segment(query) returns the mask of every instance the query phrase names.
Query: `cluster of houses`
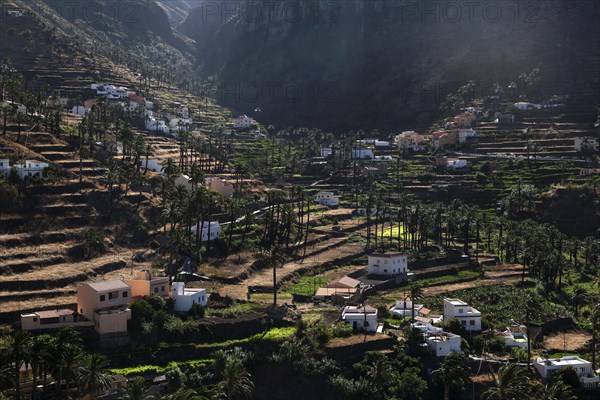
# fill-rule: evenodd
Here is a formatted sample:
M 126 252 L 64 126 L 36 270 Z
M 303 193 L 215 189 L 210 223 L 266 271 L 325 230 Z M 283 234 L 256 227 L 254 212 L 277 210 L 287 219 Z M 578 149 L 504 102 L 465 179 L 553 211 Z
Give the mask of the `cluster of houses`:
M 439 316 L 432 315 L 430 310 L 421 304 L 413 304 L 412 299 L 408 299 L 398 300 L 390 310 L 391 314 L 397 317 L 414 317 L 411 327 L 420 331 L 423 338 L 423 347 L 428 348 L 432 354 L 438 357 L 445 357 L 453 352 L 462 353 L 462 337 L 457 334 L 444 331 L 443 327 L 435 326 L 443 321 L 458 320 L 467 333 L 482 331 L 481 319 L 482 313 L 460 299 L 454 298 L 445 298 L 443 302 L 443 315 Z M 581 385 L 587 389 L 596 389 L 600 387 L 600 378 L 592 368 L 592 363 L 577 356 L 564 356 L 559 358 L 545 358 L 539 357 L 532 363 L 544 381 L 550 378 L 553 373 L 562 368 L 570 366 L 574 368 L 580 380 Z M 364 306 L 345 306 L 342 311 L 341 319 L 352 326 L 355 331 L 380 332 L 383 324 L 378 322 L 378 310 L 372 307 Z M 514 323 L 503 331 L 491 331 L 495 336 L 503 338 L 506 348 L 527 348 L 528 342 L 526 326 Z M 355 283 L 348 276 L 330 283 L 335 287 L 342 283 L 351 285 Z M 344 289 L 336 288 L 333 295 L 340 291 L 344 294 Z M 351 290 L 347 289 L 347 295 L 355 293 Z
M 110 101 L 121 106 L 124 111 L 135 112 L 145 117 L 145 127 L 148 131 L 159 132 L 177 137 L 178 132 L 189 128 L 194 123 L 190 116 L 190 109 L 177 102 L 173 102 L 169 104 L 169 109 L 155 111 L 153 102 L 148 100 L 126 87 L 99 83 L 93 83 L 91 88 L 97 96 L 104 96 Z M 96 98 L 85 100 L 83 105 L 76 105 L 71 109 L 71 113 L 82 116 L 89 114 L 93 105 L 99 100 Z
M 42 178 L 45 170 L 49 165 L 49 164 L 35 160 L 27 160 L 22 163 L 10 165 L 10 159 L 0 159 L 0 178 L 6 179 L 10 174 L 14 170 L 17 175 L 21 180 L 25 180 L 33 178 Z
M 579 137 L 574 137 L 574 150 L 577 152 L 585 152 L 598 151 L 599 144 L 598 139 L 594 138 L 586 137 L 585 138 Z
M 60 329 L 66 327 L 93 327 L 100 336 L 105 338 L 127 336 L 127 321 L 131 319 L 131 310 L 129 306 L 133 300 L 154 294 L 162 297 L 171 296 L 174 301 L 174 311 L 178 313 L 186 313 L 196 304 L 207 305 L 207 289 L 185 288 L 184 282 L 173 282 L 170 288 L 168 277 L 153 276 L 150 271 L 143 270 L 138 272 L 129 279 L 100 281 L 81 284 L 77 289 L 77 310 L 66 309 L 39 311 L 25 314 L 21 314 L 21 328 L 28 331 L 39 330 Z

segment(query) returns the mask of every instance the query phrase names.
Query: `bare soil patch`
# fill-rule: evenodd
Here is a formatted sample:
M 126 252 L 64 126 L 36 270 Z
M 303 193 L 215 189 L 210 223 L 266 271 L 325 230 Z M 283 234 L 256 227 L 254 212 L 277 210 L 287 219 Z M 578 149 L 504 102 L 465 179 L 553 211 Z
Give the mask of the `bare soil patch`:
M 550 335 L 545 337 L 543 344 L 546 349 L 560 351 L 575 351 L 586 348 L 588 343 L 592 338 L 591 334 L 582 331 L 578 332 L 571 331 L 569 332 L 563 332 Z

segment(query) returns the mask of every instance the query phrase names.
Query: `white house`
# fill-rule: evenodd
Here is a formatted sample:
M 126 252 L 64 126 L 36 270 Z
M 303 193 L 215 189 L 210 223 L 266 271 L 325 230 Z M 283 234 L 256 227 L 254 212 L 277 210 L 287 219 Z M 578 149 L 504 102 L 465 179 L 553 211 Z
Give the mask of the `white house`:
M 376 308 L 366 307 L 346 306 L 342 312 L 342 320 L 351 324 L 354 330 L 371 332 L 375 332 L 378 324 L 377 315 L 378 312 Z
M 447 161 L 447 165 L 446 167 L 450 169 L 459 169 L 466 168 L 468 164 L 467 160 L 461 159 L 450 159 Z
M 522 325 L 511 325 L 501 334 L 505 341 L 505 347 L 516 347 L 527 348 L 527 340 L 526 327 Z
M 588 389 L 595 389 L 599 387 L 600 378 L 595 373 L 592 368 L 592 363 L 577 356 L 563 356 L 565 357 L 551 359 L 545 358 L 537 358 L 533 365 L 544 380 L 550 378 L 553 373 L 563 368 L 570 366 L 574 368 L 578 375 L 582 386 Z
M 0 177 L 7 178 L 10 172 L 10 160 L 8 159 L 0 159 Z
M 330 146 L 322 146 L 320 150 L 321 156 L 322 158 L 326 158 L 332 155 L 332 147 Z
M 411 299 L 404 300 L 397 300 L 395 305 L 390 309 L 391 314 L 395 316 L 404 317 L 408 317 L 412 316 L 412 311 L 413 303 Z M 423 304 L 414 304 L 415 314 L 416 315 L 418 314 L 419 310 L 423 308 Z
M 340 202 L 339 196 L 335 196 L 333 192 L 320 192 L 316 195 L 315 202 L 318 204 L 329 206 L 338 206 Z
M 477 132 L 474 130 L 470 128 L 471 129 L 461 129 L 458 131 L 459 143 L 464 143 L 469 139 L 473 138 L 477 136 Z
M 252 126 L 255 125 L 255 121 L 251 118 L 245 115 L 243 115 L 233 119 L 233 124 L 234 128 L 247 128 Z
M 41 178 L 45 169 L 49 166 L 49 164 L 35 160 L 26 160 L 24 164 L 16 164 L 15 167 L 18 175 L 21 180 L 32 177 L 36 177 Z
M 73 107 L 72 108 L 71 113 L 76 115 L 83 116 L 84 116 L 90 112 L 90 109 L 85 107 L 86 106 L 78 105 Z
M 462 338 L 458 335 L 447 332 L 432 331 L 428 331 L 424 333 L 425 342 L 432 352 L 438 357 L 444 357 L 453 352 L 459 353 L 462 352 L 461 347 Z
M 199 224 L 193 224 L 191 228 L 191 232 L 193 232 L 197 237 L 199 234 L 198 227 L 202 232 L 201 242 L 204 242 L 216 240 L 221 234 L 221 227 L 218 221 L 203 221 Z
M 206 307 L 207 299 L 206 289 L 196 288 L 185 288 L 184 282 L 172 282 L 172 297 L 174 301 L 174 312 L 188 312 L 194 304 L 199 304 Z
M 368 274 L 394 276 L 408 274 L 407 255 L 399 252 L 388 252 L 384 253 L 373 253 L 368 255 Z
M 166 124 L 166 122 L 162 120 L 158 120 L 153 117 L 151 117 L 146 120 L 146 129 L 150 131 L 161 131 L 164 133 L 168 133 L 170 132 L 169 128 Z
M 390 143 L 389 141 L 375 140 L 374 144 L 376 148 L 379 147 L 389 147 Z
M 371 159 L 374 157 L 373 150 L 369 148 L 354 148 L 350 153 L 350 158 L 353 159 Z
M 514 103 L 514 105 L 518 110 L 523 111 L 538 109 L 542 109 L 542 105 L 526 102 L 516 102 L 518 103 Z
M 424 334 L 430 332 L 435 333 L 439 333 L 443 332 L 443 329 L 439 327 L 434 326 L 430 323 L 426 323 L 418 321 L 415 322 L 410 324 L 412 329 L 417 329 L 420 331 Z
M 587 138 L 575 137 L 574 140 L 574 150 L 578 152 L 580 152 L 584 150 L 588 150 L 597 151 L 598 149 L 598 140 L 595 138 Z
M 468 331 L 481 331 L 481 313 L 461 300 L 453 298 L 444 298 L 444 322 L 454 318 L 458 319 L 463 327 Z

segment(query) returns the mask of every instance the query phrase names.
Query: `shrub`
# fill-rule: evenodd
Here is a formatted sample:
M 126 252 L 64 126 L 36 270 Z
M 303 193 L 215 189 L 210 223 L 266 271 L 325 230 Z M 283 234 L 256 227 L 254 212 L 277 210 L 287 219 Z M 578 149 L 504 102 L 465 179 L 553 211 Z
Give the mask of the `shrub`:
M 195 319 L 200 319 L 204 317 L 205 313 L 205 308 L 201 304 L 195 303 L 189 311 L 188 316 Z

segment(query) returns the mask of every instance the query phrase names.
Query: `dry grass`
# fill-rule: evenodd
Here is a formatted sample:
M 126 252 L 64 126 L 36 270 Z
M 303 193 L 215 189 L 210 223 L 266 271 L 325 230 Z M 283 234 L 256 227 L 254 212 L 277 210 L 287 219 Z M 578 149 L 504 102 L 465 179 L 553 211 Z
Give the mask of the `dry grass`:
M 551 335 L 545 337 L 543 343 L 544 347 L 549 350 L 554 350 L 564 352 L 569 352 L 587 348 L 587 343 L 592 339 L 591 334 L 582 331 L 578 332 L 569 331 L 571 332 L 564 332 Z

